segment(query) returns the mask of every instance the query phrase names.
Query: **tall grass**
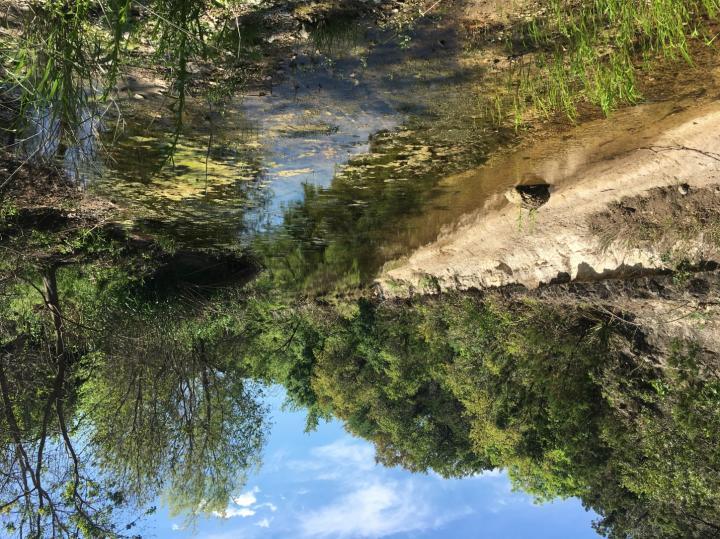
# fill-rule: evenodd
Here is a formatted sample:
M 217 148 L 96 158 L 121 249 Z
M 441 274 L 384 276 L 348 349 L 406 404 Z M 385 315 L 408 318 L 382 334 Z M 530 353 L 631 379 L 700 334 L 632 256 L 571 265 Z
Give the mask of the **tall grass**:
M 89 125 L 97 125 L 96 116 L 101 104 L 109 99 L 119 74 L 128 59 L 128 43 L 140 35 L 147 45 L 146 58 L 171 81 L 170 89 L 175 98 L 176 139 L 182 126 L 191 61 L 207 59 L 209 47 L 216 50 L 216 45 L 207 43 L 213 37 L 205 16 L 210 9 L 231 9 L 237 0 L 215 3 L 205 0 L 151 0 L 144 2 L 129 0 L 33 0 L 25 11 L 17 10 L 11 28 L 5 29 L 0 47 L 2 54 L 0 86 L 3 105 L 10 104 L 18 121 L 14 128 L 17 138 L 29 137 L 35 140 L 31 147 L 37 150 L 82 146 L 78 133 L 86 133 Z M 50 138 L 52 143 L 37 142 L 38 138 Z M 221 50 L 217 58 L 225 57 Z
M 30 3 L 17 22 L 17 30 L 12 39 L 4 40 L 2 48 L 3 62 L 2 78 L 3 102 L 12 104 L 18 121 L 14 128 L 18 137 L 31 137 L 31 147 L 38 151 L 59 146 L 79 146 L 78 132 L 87 132 L 87 125 L 94 125 L 93 115 L 87 112 L 94 110 L 96 102 L 106 97 L 116 75 L 130 0 L 109 0 L 105 5 L 87 0 L 65 1 L 59 0 L 47 0 Z
M 547 115 L 560 110 L 572 119 L 576 118 L 579 104 L 583 102 L 597 106 L 606 114 L 621 105 L 635 103 L 642 97 L 637 83 L 639 69 L 661 59 L 683 61 L 692 65 L 691 40 L 703 40 L 710 45 L 715 39 L 709 32 L 709 22 L 717 18 L 720 8 L 720 0 L 548 0 L 546 7 L 536 18 L 520 26 L 510 48 L 514 54 L 519 42 L 523 53 L 532 52 L 534 61 L 515 67 L 515 95 L 508 99 L 513 108 L 530 106 Z

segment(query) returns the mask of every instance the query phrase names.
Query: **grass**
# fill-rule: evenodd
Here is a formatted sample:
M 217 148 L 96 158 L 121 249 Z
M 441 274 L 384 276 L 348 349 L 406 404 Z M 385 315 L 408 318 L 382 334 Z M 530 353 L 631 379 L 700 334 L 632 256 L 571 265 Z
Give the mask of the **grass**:
M 607 115 L 622 105 L 637 103 L 643 97 L 638 86 L 638 76 L 641 71 L 651 71 L 660 60 L 679 61 L 693 65 L 692 45 L 695 41 L 712 46 L 716 40 L 710 29 L 720 10 L 720 0 L 549 0 L 543 10 L 533 18 L 516 25 L 506 41 L 507 50 L 511 57 L 520 59 L 511 67 L 511 81 L 505 95 L 497 97 L 517 127 L 530 108 L 547 117 L 559 111 L 572 120 L 578 118 L 578 106 L 583 103 L 595 106 Z M 495 105 L 492 117 L 495 121 L 499 107 Z
M 0 88 L 3 105 L 10 104 L 18 121 L 14 128 L 16 139 L 28 137 L 35 139 L 30 146 L 32 153 L 37 148 L 53 154 L 56 142 L 62 147 L 80 146 L 83 125 L 100 113 L 102 102 L 108 100 L 120 70 L 128 61 L 132 42 L 147 40 L 148 53 L 171 81 L 179 132 L 182 122 L 189 75 L 188 65 L 194 61 L 207 59 L 209 52 L 219 52 L 212 40 L 226 32 L 225 26 L 214 32 L 203 18 L 210 8 L 210 3 L 205 0 L 153 0 L 141 4 L 128 0 L 80 0 L 69 3 L 63 0 L 37 0 L 30 3 L 26 12 L 17 11 L 3 33 L 3 40 L 0 44 Z M 223 4 L 223 16 L 228 17 L 230 8 Z M 39 137 L 46 139 L 46 143 L 36 143 Z

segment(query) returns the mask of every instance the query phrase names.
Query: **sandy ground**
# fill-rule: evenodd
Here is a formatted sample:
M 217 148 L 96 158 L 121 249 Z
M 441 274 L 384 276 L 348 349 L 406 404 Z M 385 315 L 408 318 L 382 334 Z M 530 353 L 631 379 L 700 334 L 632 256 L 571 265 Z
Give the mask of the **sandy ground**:
M 455 225 L 445 227 L 436 240 L 414 251 L 408 258 L 387 264 L 377 281 L 379 292 L 386 297 L 402 296 L 418 292 L 435 292 L 450 289 L 484 289 L 513 285 L 535 288 L 542 284 L 567 280 L 592 280 L 636 274 L 644 270 L 668 267 L 659 249 L 631 247 L 623 237 L 602 246 L 597 232 L 588 225 L 590 218 L 626 197 L 640 196 L 657 187 L 688 185 L 690 190 L 720 184 L 720 103 L 710 101 L 702 106 L 676 104 L 668 111 L 668 104 L 637 107 L 625 114 L 579 127 L 563 136 L 547 140 L 503 158 L 477 171 L 474 177 L 463 178 L 464 191 L 476 184 L 480 190 L 490 182 L 494 187 L 494 193 L 486 193 L 482 206 L 455 219 Z M 514 185 L 545 182 L 551 185 L 551 199 L 533 213 L 508 202 L 502 194 Z M 698 258 L 718 260 L 718 253 L 709 253 L 698 244 L 697 252 L 689 254 Z
M 506 24 L 514 19 L 520 19 L 527 15 L 533 15 L 538 11 L 540 2 L 536 0 L 466 0 L 463 6 L 463 17 L 465 21 L 488 27 L 498 26 Z

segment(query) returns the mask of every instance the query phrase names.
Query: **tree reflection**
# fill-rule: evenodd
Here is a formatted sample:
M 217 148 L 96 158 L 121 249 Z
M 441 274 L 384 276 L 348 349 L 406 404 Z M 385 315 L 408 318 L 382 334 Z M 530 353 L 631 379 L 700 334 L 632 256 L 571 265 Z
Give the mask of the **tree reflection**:
M 189 516 L 222 511 L 258 460 L 267 434 L 259 388 L 250 379 L 284 385 L 291 405 L 308 410 L 310 428 L 321 419 L 339 417 L 350 431 L 374 443 L 379 462 L 417 472 L 435 471 L 446 477 L 462 477 L 502 467 L 515 484 L 541 501 L 575 496 L 601 516 L 595 527 L 609 537 L 659 538 L 715 537 L 720 530 L 720 380 L 716 350 L 680 336 L 653 335 L 627 312 L 593 300 L 591 284 L 558 285 L 548 297 L 490 293 L 460 293 L 391 301 L 373 299 L 317 301 L 289 296 L 270 271 L 257 277 L 246 258 L 179 251 L 171 255 L 145 241 L 133 240 L 110 227 L 92 231 L 63 228 L 43 210 L 46 228 L 26 235 L 19 217 L 0 259 L 0 519 L 7 533 L 20 537 L 111 537 L 131 533 L 139 516 L 164 494 L 173 512 Z M 662 289 L 663 297 L 683 297 L 688 284 L 669 275 L 651 278 L 644 286 Z M 717 271 L 694 273 L 693 287 L 717 290 Z M 626 283 L 604 282 L 601 295 Z
M 7 534 L 19 537 L 117 537 L 130 533 L 142 512 L 150 511 L 157 496 L 166 495 L 174 512 L 191 518 L 199 513 L 224 510 L 231 495 L 244 485 L 245 473 L 258 464 L 266 437 L 265 408 L 260 402 L 260 388 L 247 381 L 230 357 L 219 356 L 214 336 L 193 325 L 192 308 L 159 300 L 122 271 L 98 279 L 97 267 L 65 267 L 55 264 L 38 269 L 25 267 L 6 273 L 3 280 L 2 349 L 0 359 L 2 474 L 0 478 L 0 520 Z
M 264 409 L 258 402 L 259 389 L 246 381 L 232 364 L 214 356 L 212 343 L 179 332 L 167 333 L 173 321 L 165 319 L 146 329 L 136 327 L 108 338 L 105 343 L 109 351 L 92 378 L 83 387 L 84 402 L 90 419 L 91 442 L 97 447 L 100 466 L 109 471 L 131 493 L 149 499 L 165 487 L 175 513 L 222 511 L 237 485 L 244 483 L 244 473 L 259 463 L 259 456 L 265 438 Z M 123 335 L 137 335 L 130 340 Z
M 515 302 L 473 294 L 448 294 L 438 297 L 392 302 L 361 301 L 355 306 L 300 308 L 304 320 L 299 342 L 287 349 L 287 359 L 278 358 L 269 368 L 276 380 L 295 391 L 289 395 L 308 407 L 311 417 L 339 416 L 350 431 L 374 443 L 379 462 L 421 472 L 433 470 L 445 476 L 464 476 L 499 468 L 507 470 L 515 486 L 533 495 L 539 502 L 575 496 L 601 516 L 595 527 L 608 537 L 658 538 L 716 537 L 720 529 L 720 383 L 716 353 L 680 339 L 652 347 L 644 338 L 643 329 L 623 315 L 588 307 L 537 302 Z M 290 368 L 302 356 L 304 369 Z
M 106 493 L 102 491 L 113 487 L 94 474 L 82 451 L 78 450 L 74 417 L 77 405 L 76 384 L 78 367 L 82 361 L 81 351 L 68 340 L 57 290 L 57 268 L 53 266 L 44 270 L 42 277 L 43 289 L 39 288 L 31 281 L 26 281 L 42 298 L 40 307 L 47 316 L 33 320 L 3 320 L 3 352 L 0 361 L 0 389 L 2 393 L 3 417 L 2 442 L 3 448 L 2 513 L 7 531 L 16 533 L 19 537 L 72 536 L 81 531 L 88 535 L 100 535 L 113 532 L 109 517 L 115 505 L 121 504 L 122 497 L 118 492 Z

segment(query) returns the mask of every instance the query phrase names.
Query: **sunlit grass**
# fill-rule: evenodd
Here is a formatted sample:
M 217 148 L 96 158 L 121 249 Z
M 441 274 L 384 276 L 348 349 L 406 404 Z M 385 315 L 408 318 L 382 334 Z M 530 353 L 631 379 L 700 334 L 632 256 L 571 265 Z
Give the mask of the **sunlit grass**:
M 511 39 L 507 41 L 508 52 L 521 58 L 512 68 L 511 91 L 502 97 L 505 110 L 510 110 L 517 126 L 529 108 L 546 117 L 560 111 L 572 120 L 577 118 L 579 105 L 583 103 L 595 106 L 607 115 L 620 106 L 637 103 L 643 97 L 638 85 L 638 75 L 641 69 L 652 70 L 658 61 L 677 61 L 693 65 L 691 49 L 693 41 L 712 46 L 716 37 L 710 31 L 710 23 L 720 13 L 720 0 L 587 0 L 579 2 L 564 0 L 549 0 L 539 15 L 515 28 Z M 497 116 L 497 106 L 492 118 Z

